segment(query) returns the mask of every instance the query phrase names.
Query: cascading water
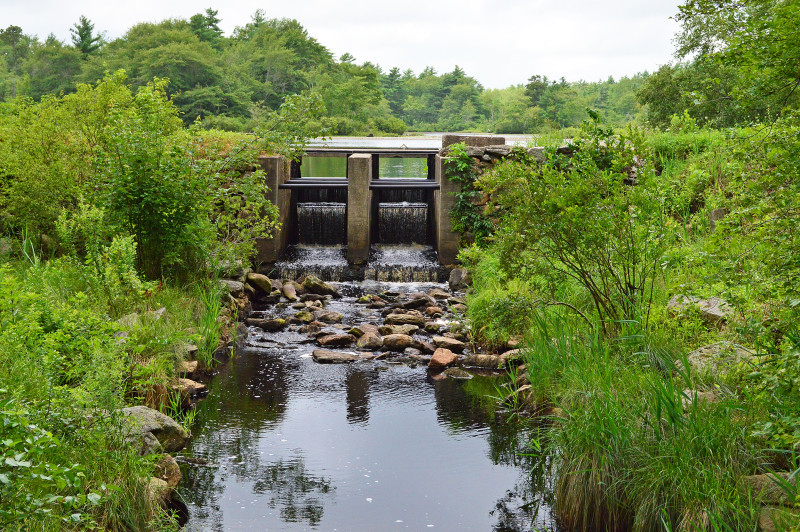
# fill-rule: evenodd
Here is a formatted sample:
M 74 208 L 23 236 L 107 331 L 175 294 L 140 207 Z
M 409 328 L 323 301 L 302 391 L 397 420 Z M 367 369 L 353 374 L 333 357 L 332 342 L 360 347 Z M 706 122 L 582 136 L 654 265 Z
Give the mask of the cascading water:
M 287 249 L 281 261 L 277 262 L 274 267 L 281 279 L 296 279 L 311 274 L 327 281 L 340 281 L 350 278 L 349 269 L 344 246 L 338 245 L 325 246 L 317 245 L 298 244 Z
M 429 246 L 414 244 L 380 244 L 372 246 L 369 261 L 364 273 L 365 279 L 387 282 L 437 282 L 441 276 L 442 269 L 437 260 L 436 252 Z
M 427 242 L 428 214 L 428 203 L 408 202 L 388 202 L 378 204 L 378 242 L 386 244 L 399 244 L 410 243 L 423 244 Z
M 298 203 L 297 212 L 299 243 L 304 244 L 339 245 L 344 244 L 346 240 L 346 203 L 321 202 L 307 203 Z

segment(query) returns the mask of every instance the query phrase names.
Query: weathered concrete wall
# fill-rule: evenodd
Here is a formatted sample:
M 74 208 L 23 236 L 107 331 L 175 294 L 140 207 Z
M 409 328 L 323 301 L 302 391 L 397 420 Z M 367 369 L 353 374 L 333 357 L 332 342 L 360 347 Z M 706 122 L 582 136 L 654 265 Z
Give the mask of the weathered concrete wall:
M 279 208 L 279 218 L 280 226 L 272 232 L 272 237 L 260 239 L 256 242 L 257 252 L 256 260 L 260 264 L 271 263 L 276 261 L 287 245 L 291 198 L 291 190 L 279 189 L 279 185 L 286 182 L 289 177 L 289 162 L 283 156 L 259 156 L 258 161 L 265 174 L 266 183 L 269 188 L 268 199 Z
M 456 204 L 456 195 L 461 189 L 460 184 L 448 178 L 445 164 L 448 158 L 437 156 L 435 166 L 436 170 L 435 179 L 441 188 L 435 193 L 435 208 L 436 244 L 440 263 L 447 266 L 455 264 L 457 254 L 459 250 L 459 234 L 453 231 L 449 212 Z
M 452 134 L 444 134 L 442 137 L 442 149 L 444 149 L 451 145 L 463 142 L 468 146 L 481 147 L 505 144 L 505 138 L 496 136 L 488 136 Z
M 373 171 L 371 154 L 352 154 L 348 160 L 347 243 L 347 258 L 350 263 L 357 266 L 365 263 L 368 259 L 370 244 L 372 193 L 369 187 Z

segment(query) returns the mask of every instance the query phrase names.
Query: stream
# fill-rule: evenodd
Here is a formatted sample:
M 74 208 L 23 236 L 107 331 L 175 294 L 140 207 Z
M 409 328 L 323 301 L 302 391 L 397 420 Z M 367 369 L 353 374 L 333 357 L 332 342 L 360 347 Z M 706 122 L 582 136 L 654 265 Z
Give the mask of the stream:
M 543 494 L 547 492 L 531 455 L 525 421 L 498 409 L 496 399 L 503 376 L 482 371 L 465 380 L 430 373 L 422 356 L 370 355 L 350 364 L 319 364 L 310 356 L 319 345 L 296 324 L 278 332 L 267 332 L 251 325 L 245 346 L 212 378 L 210 396 L 198 405 L 198 416 L 192 428 L 193 437 L 183 455 L 207 461 L 204 465 L 184 464 L 181 494 L 190 511 L 186 531 L 269 530 L 379 531 L 392 530 L 491 531 L 556 530 L 556 526 Z M 343 314 L 342 322 L 326 326 L 339 334 L 360 323 L 381 323 L 381 312 L 356 303 L 363 294 L 396 294 L 400 301 L 405 294 L 448 288 L 446 284 L 364 282 L 332 283 L 345 297 L 327 300 L 325 309 Z M 290 317 L 297 311 L 286 304 L 254 311 L 253 317 Z

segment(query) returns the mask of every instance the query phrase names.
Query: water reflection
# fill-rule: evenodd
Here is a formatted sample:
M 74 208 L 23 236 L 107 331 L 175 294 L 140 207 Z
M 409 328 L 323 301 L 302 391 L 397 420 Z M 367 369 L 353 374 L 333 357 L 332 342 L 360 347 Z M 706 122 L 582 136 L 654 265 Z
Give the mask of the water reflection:
M 347 421 L 350 423 L 357 423 L 366 424 L 369 420 L 369 389 L 375 380 L 369 376 L 375 372 L 361 370 L 356 367 L 351 367 L 345 380 L 346 388 L 347 414 Z
M 389 530 L 412 529 L 520 531 L 552 527 L 544 480 L 530 472 L 542 467 L 528 451 L 532 433 L 496 410 L 488 396 L 494 394 L 496 377 L 478 376 L 469 381 L 429 381 L 425 368 L 366 361 L 346 366 L 316 364 L 307 356 L 314 347 L 302 334 L 291 332 L 269 335 L 253 331 L 252 346 L 220 371 L 213 384 L 213 392 L 203 404 L 187 454 L 209 460 L 209 466 L 184 467 L 185 479 L 182 491 L 190 510 L 189 530 Z M 345 313 L 345 321 L 356 319 L 351 297 L 332 303 L 332 310 Z M 539 513 L 530 500 L 543 503 Z

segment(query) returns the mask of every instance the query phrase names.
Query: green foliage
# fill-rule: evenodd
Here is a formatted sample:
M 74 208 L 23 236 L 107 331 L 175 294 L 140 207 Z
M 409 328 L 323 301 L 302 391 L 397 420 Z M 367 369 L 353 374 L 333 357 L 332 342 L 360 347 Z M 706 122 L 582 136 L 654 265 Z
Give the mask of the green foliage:
M 675 18 L 682 26 L 676 40 L 678 57 L 691 59 L 691 63 L 664 66 L 648 80 L 646 87 L 639 94 L 640 101 L 648 105 L 648 121 L 660 127 L 666 127 L 670 116 L 686 110 L 702 124 L 721 126 L 744 125 L 757 121 L 773 120 L 786 110 L 797 109 L 800 100 L 797 89 L 800 78 L 796 68 L 799 56 L 796 47 L 790 45 L 790 36 L 800 21 L 800 8 L 792 0 L 747 1 L 729 0 L 693 0 L 682 3 Z
M 94 24 L 86 17 L 81 15 L 78 22 L 74 24 L 70 31 L 72 35 L 71 39 L 73 44 L 80 52 L 85 57 L 101 48 L 104 43 L 102 36 L 94 33 Z
M 463 142 L 449 147 L 448 157 L 445 162 L 444 177 L 461 185 L 459 191 L 456 195 L 456 203 L 450 212 L 452 226 L 454 231 L 463 234 L 470 233 L 476 242 L 480 242 L 490 236 L 493 229 L 492 223 L 480 210 L 476 203 L 480 196 L 480 191 L 474 186 L 478 175 L 475 162 L 468 153 Z
M 645 156 L 644 136 L 631 128 L 626 134 L 614 135 L 611 129 L 601 126 L 597 114 L 591 113 L 592 120 L 585 123 L 583 134 L 575 142 L 571 158 L 551 152 L 547 163 L 539 166 L 527 161 L 507 161 L 482 176 L 477 185 L 491 197 L 489 208 L 497 216 L 499 230 L 494 234 L 508 271 L 550 278 L 557 285 L 573 279 L 589 293 L 605 330 L 615 329 L 620 320 L 647 319 L 657 269 L 664 246 L 663 214 L 652 164 Z
M 411 130 L 488 131 L 503 133 L 527 133 L 580 124 L 585 106 L 600 108 L 615 126 L 639 119 L 643 108 L 633 97 L 648 73 L 593 83 L 556 81 L 533 75 L 527 86 L 517 85 L 503 89 L 487 90 L 458 66 L 440 75 L 430 66 L 418 74 L 395 67 L 386 72 L 370 61 L 359 65 L 351 54 L 344 52 L 338 60 L 296 20 L 267 18 L 262 9 L 253 14 L 250 22 L 235 29 L 232 36 L 223 36 L 218 11 L 209 8 L 188 18 L 135 24 L 120 38 L 107 42 L 84 15 L 71 27 L 71 44 L 50 37 L 44 42 L 23 33 L 21 28 L 9 25 L 0 41 L 8 64 L 5 72 L 0 63 L 0 99 L 8 100 L 21 95 L 35 97 L 73 91 L 79 82 L 96 82 L 107 71 L 125 70 L 135 88 L 144 86 L 155 77 L 170 79 L 168 91 L 187 126 L 199 117 L 205 127 L 250 132 L 264 111 L 276 111 L 288 97 L 312 90 L 320 94 L 326 106 L 323 123 L 337 135 L 398 134 Z M 543 88 L 534 99 L 528 87 L 538 84 Z

